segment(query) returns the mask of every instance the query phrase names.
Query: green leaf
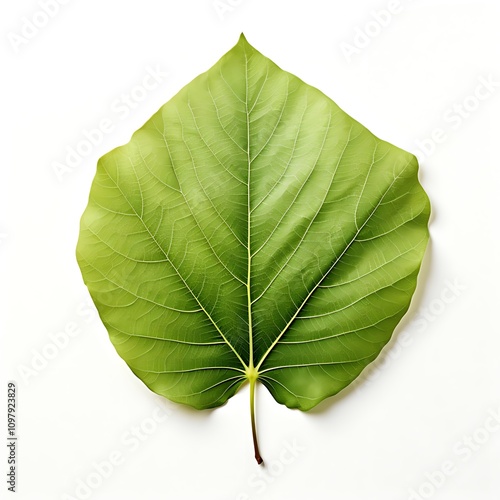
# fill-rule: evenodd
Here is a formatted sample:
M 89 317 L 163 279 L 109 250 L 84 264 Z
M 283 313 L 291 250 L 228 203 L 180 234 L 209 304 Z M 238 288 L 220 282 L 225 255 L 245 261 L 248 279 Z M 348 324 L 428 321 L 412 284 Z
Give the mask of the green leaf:
M 252 47 L 242 35 L 237 45 L 208 71 L 189 83 L 134 134 L 130 142 L 101 157 L 82 220 L 77 255 L 83 276 L 117 352 L 150 389 L 176 402 L 203 409 L 222 405 L 248 380 L 251 388 L 251 416 L 256 444 L 253 400 L 256 381 L 260 381 L 280 404 L 306 411 L 347 386 L 376 358 L 409 306 L 428 239 L 429 200 L 418 181 L 416 157 L 375 137 L 325 95 L 279 67 Z

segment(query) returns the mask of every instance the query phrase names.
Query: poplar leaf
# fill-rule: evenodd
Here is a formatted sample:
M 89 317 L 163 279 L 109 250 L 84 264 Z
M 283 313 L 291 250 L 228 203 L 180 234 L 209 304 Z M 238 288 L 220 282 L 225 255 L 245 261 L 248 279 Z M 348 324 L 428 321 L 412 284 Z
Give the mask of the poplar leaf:
M 251 418 L 257 462 L 261 462 L 255 430 L 254 395 L 257 381 L 264 385 L 278 403 L 306 411 L 346 387 L 377 357 L 410 305 L 428 238 L 429 201 L 418 180 L 418 163 L 414 156 L 378 138 L 344 112 L 327 96 L 279 67 L 252 47 L 242 34 L 239 43 L 206 72 L 195 78 L 134 133 L 129 143 L 106 154 L 99 161 L 87 208 L 82 217 L 77 256 L 83 277 L 116 350 L 134 372 L 151 390 L 172 400 L 201 410 L 223 405 L 246 382 L 250 382 Z

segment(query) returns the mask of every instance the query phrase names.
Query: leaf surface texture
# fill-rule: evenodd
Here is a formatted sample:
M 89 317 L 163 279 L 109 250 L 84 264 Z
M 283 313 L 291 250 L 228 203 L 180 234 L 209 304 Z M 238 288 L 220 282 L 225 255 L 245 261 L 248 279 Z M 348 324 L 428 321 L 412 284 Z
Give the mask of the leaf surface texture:
M 348 385 L 378 355 L 409 306 L 428 239 L 429 201 L 417 178 L 418 164 L 414 156 L 378 138 L 340 109 L 330 98 L 274 64 L 243 38 L 209 70 L 188 84 L 135 133 L 129 143 L 101 157 L 82 222 L 77 254 L 83 277 L 118 353 L 150 389 L 174 401 L 201 409 L 219 406 L 226 402 L 248 378 L 261 381 L 279 403 L 306 411 Z

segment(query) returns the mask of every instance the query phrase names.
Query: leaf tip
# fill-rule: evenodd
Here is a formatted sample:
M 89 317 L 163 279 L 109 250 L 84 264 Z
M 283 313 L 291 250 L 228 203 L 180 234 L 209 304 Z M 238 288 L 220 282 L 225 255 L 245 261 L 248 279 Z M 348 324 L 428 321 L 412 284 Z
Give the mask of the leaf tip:
M 241 32 L 240 36 L 237 43 L 235 47 L 236 48 L 240 51 L 244 52 L 247 55 L 256 51 L 256 49 L 251 45 L 243 32 Z
M 246 37 L 243 32 L 240 35 L 238 42 L 238 46 L 239 45 L 246 47 L 252 47 L 248 41 Z

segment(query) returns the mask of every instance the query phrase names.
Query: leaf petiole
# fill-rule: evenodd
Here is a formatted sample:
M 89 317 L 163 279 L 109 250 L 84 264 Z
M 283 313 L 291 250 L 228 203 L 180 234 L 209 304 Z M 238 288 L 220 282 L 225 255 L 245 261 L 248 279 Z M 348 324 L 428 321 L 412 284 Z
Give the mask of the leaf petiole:
M 259 465 L 263 463 L 263 460 L 260 454 L 258 443 L 256 428 L 255 413 L 255 389 L 258 376 L 257 374 L 257 370 L 253 369 L 249 369 L 247 374 L 250 384 L 250 409 L 251 419 L 252 435 L 255 454 L 255 459 Z

